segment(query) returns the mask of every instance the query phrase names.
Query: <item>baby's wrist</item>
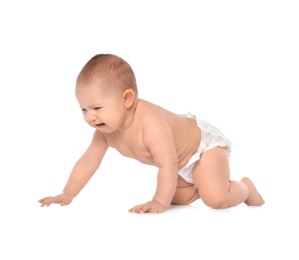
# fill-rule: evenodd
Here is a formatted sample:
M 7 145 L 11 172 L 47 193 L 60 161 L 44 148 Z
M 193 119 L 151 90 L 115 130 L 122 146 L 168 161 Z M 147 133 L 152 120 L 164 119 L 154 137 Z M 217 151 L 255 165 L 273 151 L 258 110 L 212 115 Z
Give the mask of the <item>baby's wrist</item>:
M 76 196 L 72 191 L 65 189 L 64 188 L 63 193 L 65 193 L 72 196 L 74 198 Z
M 169 208 L 155 199 L 152 200 L 155 202 L 166 209 Z

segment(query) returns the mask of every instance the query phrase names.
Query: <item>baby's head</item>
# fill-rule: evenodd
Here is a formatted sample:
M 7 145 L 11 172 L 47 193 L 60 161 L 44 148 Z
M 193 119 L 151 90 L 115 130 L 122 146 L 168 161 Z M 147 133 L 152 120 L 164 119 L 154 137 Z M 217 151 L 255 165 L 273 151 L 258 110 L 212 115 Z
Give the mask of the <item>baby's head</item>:
M 99 129 L 101 131 L 107 133 L 111 133 L 118 129 L 121 129 L 125 121 L 132 113 L 136 108 L 138 100 L 138 92 L 134 72 L 128 63 L 119 57 L 111 54 L 99 54 L 90 59 L 82 69 L 77 78 L 75 91 L 78 102 L 82 110 L 85 119 L 88 124 Z
M 76 88 L 81 87 L 87 86 L 95 83 L 98 81 L 105 82 L 105 87 L 110 90 L 119 91 L 123 92 L 128 89 L 132 89 L 135 93 L 136 99 L 138 95 L 138 92 L 135 75 L 130 65 L 126 61 L 119 57 L 115 55 L 109 54 L 98 54 L 91 58 L 85 65 L 82 69 L 77 78 L 76 83 Z

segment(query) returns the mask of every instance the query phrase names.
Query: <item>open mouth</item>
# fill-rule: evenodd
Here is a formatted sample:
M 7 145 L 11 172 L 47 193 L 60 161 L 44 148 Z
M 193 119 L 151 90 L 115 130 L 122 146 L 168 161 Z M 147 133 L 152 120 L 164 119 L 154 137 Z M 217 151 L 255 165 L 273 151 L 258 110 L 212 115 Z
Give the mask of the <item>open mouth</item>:
M 106 124 L 104 123 L 100 123 L 102 124 L 97 124 L 96 127 L 102 127 Z

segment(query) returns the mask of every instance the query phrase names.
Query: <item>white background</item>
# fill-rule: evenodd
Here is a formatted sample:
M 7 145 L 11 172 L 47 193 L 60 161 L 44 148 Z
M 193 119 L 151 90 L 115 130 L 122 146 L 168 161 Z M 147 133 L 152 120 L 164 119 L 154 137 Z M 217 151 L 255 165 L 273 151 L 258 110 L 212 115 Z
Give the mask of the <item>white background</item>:
M 1 128 L 0 143 L 1 161 L 0 198 L 1 202 L 0 229 L 1 246 L 0 259 L 192 259 L 291 259 L 298 259 L 298 143 L 299 31 L 298 1 L 132 1 L 86 1 L 1 1 L 0 6 L 0 108 Z M 40 208 L 37 200 L 48 195 L 55 195 L 61 191 L 75 162 L 89 144 L 93 130 L 84 122 L 74 94 L 75 79 L 82 66 L 94 55 L 100 53 L 112 53 L 120 56 L 130 63 L 136 73 L 140 97 L 179 113 L 192 112 L 220 128 L 233 144 L 231 158 L 232 180 L 246 176 L 251 177 L 267 202 L 261 207 L 248 207 L 244 204 L 226 210 L 212 210 L 199 201 L 189 206 L 172 207 L 163 214 L 134 215 L 127 212 L 128 208 L 151 199 L 155 188 L 156 169 L 119 155 L 116 151 L 109 150 L 100 169 L 71 205 L 64 207 L 56 205 L 46 208 Z

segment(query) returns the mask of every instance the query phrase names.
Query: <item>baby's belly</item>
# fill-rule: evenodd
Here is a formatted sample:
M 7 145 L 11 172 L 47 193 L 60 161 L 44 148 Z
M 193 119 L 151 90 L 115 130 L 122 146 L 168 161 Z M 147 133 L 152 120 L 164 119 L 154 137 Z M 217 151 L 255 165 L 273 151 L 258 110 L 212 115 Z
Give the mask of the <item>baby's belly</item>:
M 196 153 L 200 144 L 201 140 L 201 130 L 197 125 L 196 121 L 193 119 L 188 119 L 188 123 L 186 129 L 177 134 L 176 139 L 176 143 L 178 159 L 178 167 L 179 169 L 185 166 L 188 162 L 191 156 Z
M 178 169 L 180 169 L 184 167 L 188 162 L 192 155 L 194 155 L 198 150 L 200 144 L 200 140 L 196 140 L 190 147 L 190 148 L 185 150 L 184 152 L 179 155 L 178 156 Z

